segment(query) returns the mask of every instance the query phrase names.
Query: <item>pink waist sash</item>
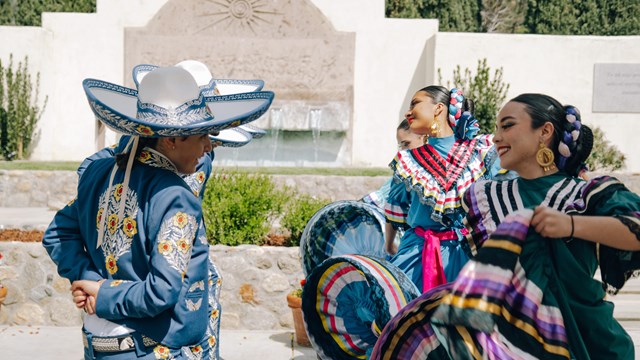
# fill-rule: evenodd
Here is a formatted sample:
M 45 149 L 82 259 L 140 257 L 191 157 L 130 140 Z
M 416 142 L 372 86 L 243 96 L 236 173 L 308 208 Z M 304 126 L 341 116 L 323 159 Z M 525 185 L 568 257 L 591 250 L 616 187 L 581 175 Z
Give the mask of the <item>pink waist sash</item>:
M 439 232 L 429 229 L 426 230 L 417 226 L 414 230 L 417 235 L 424 238 L 425 241 L 422 253 L 422 261 L 423 293 L 438 285 L 444 284 L 447 282 L 442 261 L 442 257 L 440 247 L 440 242 L 446 240 L 457 240 L 458 236 L 454 230 L 450 230 Z

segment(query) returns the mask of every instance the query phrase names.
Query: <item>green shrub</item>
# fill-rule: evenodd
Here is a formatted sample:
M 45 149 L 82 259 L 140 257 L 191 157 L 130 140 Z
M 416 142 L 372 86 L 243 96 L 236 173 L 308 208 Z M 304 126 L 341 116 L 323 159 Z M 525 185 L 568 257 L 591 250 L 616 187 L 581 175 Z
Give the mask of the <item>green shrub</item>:
M 596 127 L 592 127 L 594 138 L 594 143 L 591 155 L 587 160 L 587 165 L 590 171 L 610 171 L 622 169 L 625 165 L 625 155 L 620 152 L 615 146 L 610 144 L 606 139 L 602 130 Z
M 41 26 L 41 16 L 42 12 L 75 12 L 84 13 L 96 11 L 96 0 L 4 0 L 0 0 L 0 25 L 27 26 Z
M 210 243 L 228 245 L 253 244 L 260 245 L 270 229 L 270 223 L 282 210 L 287 194 L 285 189 L 278 189 L 271 180 L 270 176 L 259 174 L 249 174 L 230 171 L 221 171 L 208 181 L 203 202 L 203 212 L 207 234 Z
M 502 77 L 503 73 L 502 67 L 494 70 L 492 75 L 491 69 L 487 64 L 487 58 L 479 60 L 475 74 L 467 67 L 462 74 L 459 64 L 453 72 L 453 81 L 446 81 L 446 88 L 456 87 L 462 89 L 465 96 L 473 100 L 475 106 L 474 115 L 478 120 L 480 132 L 485 134 L 492 133 L 495 127 L 496 116 L 506 98 L 510 85 L 504 82 Z M 440 68 L 438 69 L 438 75 L 440 84 L 444 84 Z
M 319 210 L 332 201 L 328 199 L 318 199 L 306 194 L 297 194 L 288 203 L 284 214 L 281 220 L 281 226 L 287 229 L 290 231 L 289 246 L 299 246 L 301 236 L 306 225 L 312 216 Z
M 38 105 L 39 89 L 39 72 L 36 76 L 35 84 L 32 83 L 31 76 L 28 69 L 28 60 L 26 56 L 23 62 L 18 62 L 16 69 L 13 63 L 13 56 L 10 54 L 9 65 L 5 68 L 0 60 L 0 152 L 6 160 L 27 158 L 31 150 L 30 146 L 35 138 L 36 123 L 40 118 L 47 102 L 46 96 L 41 110 Z

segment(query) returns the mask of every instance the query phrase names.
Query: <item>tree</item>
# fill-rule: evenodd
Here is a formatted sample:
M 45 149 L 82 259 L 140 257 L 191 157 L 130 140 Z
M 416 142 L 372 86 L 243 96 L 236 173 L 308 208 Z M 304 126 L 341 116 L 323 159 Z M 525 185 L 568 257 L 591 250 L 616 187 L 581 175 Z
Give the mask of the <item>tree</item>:
M 596 127 L 592 127 L 594 141 L 592 152 L 586 163 L 590 171 L 610 171 L 622 169 L 625 165 L 625 155 L 620 152 L 615 146 L 610 144 L 608 140 L 607 141 L 602 130 Z
M 465 0 L 444 2 L 439 0 L 386 0 L 386 17 L 425 18 L 435 18 L 440 20 L 440 31 L 525 33 L 575 35 L 599 35 L 612 36 L 640 34 L 640 1 L 636 0 Z
M 32 81 L 28 68 L 28 61 L 27 57 L 14 68 L 13 57 L 10 55 L 9 66 L 5 68 L 0 60 L 0 151 L 5 159 L 10 160 L 14 158 L 21 159 L 28 157 L 35 134 L 35 127 L 43 112 L 47 102 L 46 96 L 41 110 L 39 106 L 39 72 L 36 76 L 35 85 Z
M 424 0 L 417 1 L 407 0 L 386 0 L 386 16 L 391 17 L 414 18 L 439 19 L 439 31 L 462 32 L 476 32 L 481 31 L 480 6 L 481 0 L 460 0 L 456 1 Z
M 526 0 L 483 0 L 481 10 L 481 23 L 483 32 L 492 33 L 520 33 L 524 31 L 523 24 L 527 5 Z
M 96 0 L 0 0 L 0 25 L 27 26 L 41 26 L 41 16 L 42 12 L 96 12 Z
M 497 114 L 506 98 L 510 85 L 503 82 L 502 76 L 503 72 L 502 68 L 494 69 L 493 74 L 487 63 L 487 58 L 479 60 L 475 74 L 468 67 L 462 72 L 459 64 L 453 72 L 453 80 L 446 82 L 448 88 L 456 87 L 462 89 L 466 97 L 474 100 L 474 115 L 478 121 L 481 133 L 492 133 L 494 129 L 495 121 Z M 438 74 L 440 84 L 444 84 L 440 68 Z
M 524 23 L 527 32 L 538 34 L 587 35 L 635 35 L 640 34 L 640 2 L 624 0 L 528 0 L 528 7 Z
M 386 17 L 391 18 L 421 18 L 422 3 L 417 1 L 409 0 L 386 0 L 386 6 L 385 13 Z

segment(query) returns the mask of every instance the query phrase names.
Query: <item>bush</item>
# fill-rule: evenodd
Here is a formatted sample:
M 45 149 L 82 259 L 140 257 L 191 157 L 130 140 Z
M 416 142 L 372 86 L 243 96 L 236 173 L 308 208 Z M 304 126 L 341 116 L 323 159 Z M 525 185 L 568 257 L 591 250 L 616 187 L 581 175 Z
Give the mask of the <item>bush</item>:
M 610 171 L 622 169 L 625 165 L 625 155 L 620 152 L 615 146 L 610 144 L 606 139 L 602 130 L 596 127 L 592 127 L 594 138 L 594 143 L 592 152 L 586 163 L 590 171 Z
M 281 221 L 281 225 L 290 231 L 289 246 L 299 246 L 301 236 L 306 225 L 312 216 L 323 207 L 332 201 L 328 199 L 317 199 L 306 194 L 301 194 L 293 197 L 286 206 L 287 207 Z
M 28 60 L 26 56 L 23 62 L 18 62 L 16 69 L 13 63 L 13 56 L 10 55 L 9 66 L 5 68 L 0 60 L 0 151 L 6 160 L 11 160 L 15 157 L 19 159 L 27 158 L 30 152 L 30 146 L 35 138 L 36 123 L 40 118 L 47 102 L 46 96 L 41 110 L 38 105 L 39 89 L 39 72 L 36 76 L 35 87 L 32 82 L 28 67 Z
M 223 171 L 213 176 L 208 182 L 203 201 L 203 212 L 206 228 L 207 236 L 211 244 L 235 245 L 246 244 L 255 244 L 260 245 L 270 229 L 269 221 L 276 218 L 283 208 L 287 194 L 286 190 L 277 189 L 269 176 L 258 174 L 246 174 L 230 171 Z
M 474 115 L 478 120 L 480 129 L 480 133 L 492 133 L 495 127 L 496 116 L 506 98 L 510 85 L 503 82 L 503 71 L 502 67 L 494 70 L 492 75 L 491 69 L 487 64 L 487 58 L 479 60 L 476 72 L 474 74 L 469 68 L 465 68 L 463 75 L 459 64 L 454 71 L 452 85 L 450 81 L 446 82 L 448 88 L 456 87 L 462 89 L 465 96 L 473 100 L 475 106 Z M 438 74 L 440 84 L 444 84 L 440 68 Z
M 0 0 L 0 25 L 27 26 L 41 26 L 41 12 L 75 12 L 84 13 L 96 11 L 96 0 L 13 0 L 4 1 Z

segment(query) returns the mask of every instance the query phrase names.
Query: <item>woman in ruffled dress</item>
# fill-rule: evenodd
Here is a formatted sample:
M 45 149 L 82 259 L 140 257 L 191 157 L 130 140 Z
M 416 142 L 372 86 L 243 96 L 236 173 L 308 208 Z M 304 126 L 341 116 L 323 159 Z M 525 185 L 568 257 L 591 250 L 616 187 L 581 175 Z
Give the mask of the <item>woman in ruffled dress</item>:
M 499 166 L 491 135 L 476 136 L 479 129 L 473 114 L 473 101 L 464 98 L 461 91 L 457 89 L 448 90 L 441 86 L 428 86 L 416 92 L 405 115 L 410 125 L 411 131 L 427 138 L 424 146 L 399 152 L 390 165 L 394 172 L 394 181 L 391 186 L 385 207 L 386 220 L 396 227 L 407 228 L 398 247 L 394 243 L 393 232 L 386 232 L 386 250 L 392 255 L 391 262 L 408 275 L 420 290 L 424 292 L 435 286 L 453 280 L 468 259 L 469 249 L 465 246 L 462 220 L 465 214 L 461 206 L 463 194 L 475 180 L 485 177 L 491 177 L 498 173 Z
M 607 291 L 615 294 L 640 267 L 640 198 L 614 178 L 606 176 L 585 181 L 579 176 L 592 149 L 593 137 L 591 130 L 582 124 L 578 110 L 571 106 L 564 106 L 549 96 L 538 94 L 523 94 L 508 102 L 498 115 L 494 140 L 503 167 L 517 171 L 521 178 L 505 181 L 482 181 L 474 183 L 465 196 L 470 248 L 476 255 L 467 264 L 453 283 L 438 287 L 414 300 L 390 321 L 380 337 L 373 352 L 373 359 L 419 358 L 428 359 L 529 359 L 634 359 L 633 341 L 613 316 L 613 304 L 605 299 Z M 593 278 L 599 266 L 602 281 Z

